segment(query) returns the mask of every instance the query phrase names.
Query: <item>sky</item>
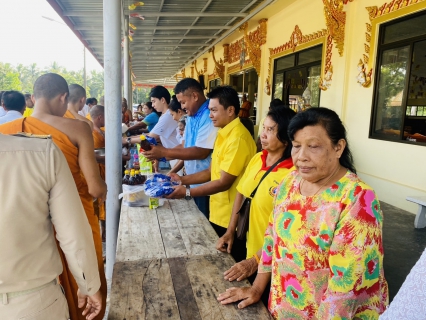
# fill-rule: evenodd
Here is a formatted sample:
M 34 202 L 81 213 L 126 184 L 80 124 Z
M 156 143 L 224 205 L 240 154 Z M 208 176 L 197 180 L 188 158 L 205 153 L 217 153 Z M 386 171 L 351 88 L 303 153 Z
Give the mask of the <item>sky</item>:
M 5 63 L 9 63 L 15 66 L 19 64 L 28 65 L 36 63 L 41 70 L 55 62 L 69 70 L 78 70 L 83 69 L 84 62 L 83 49 L 83 45 L 80 41 L 64 22 L 46 0 L 0 0 L 0 62 Z M 92 70 L 103 71 L 102 67 L 93 56 L 90 52 L 86 50 L 86 59 L 87 73 Z M 53 19 L 58 22 L 46 20 L 43 16 Z

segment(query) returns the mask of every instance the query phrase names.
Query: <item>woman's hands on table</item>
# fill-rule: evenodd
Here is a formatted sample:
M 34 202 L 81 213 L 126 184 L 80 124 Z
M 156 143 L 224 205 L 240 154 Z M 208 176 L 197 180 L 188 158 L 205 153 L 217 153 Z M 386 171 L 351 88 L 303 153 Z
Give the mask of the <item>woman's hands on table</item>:
M 225 280 L 234 281 L 234 280 L 241 281 L 247 278 L 252 275 L 256 272 L 258 268 L 258 264 L 255 258 L 253 256 L 252 258 L 244 260 L 240 262 L 235 264 L 228 270 L 224 272 L 224 278 Z
M 226 290 L 226 292 L 219 294 L 217 300 L 221 302 L 221 304 L 227 304 L 239 301 L 242 301 L 238 304 L 238 308 L 242 309 L 246 307 L 259 301 L 261 297 L 261 292 L 254 287 L 247 287 L 239 288 L 233 287 Z

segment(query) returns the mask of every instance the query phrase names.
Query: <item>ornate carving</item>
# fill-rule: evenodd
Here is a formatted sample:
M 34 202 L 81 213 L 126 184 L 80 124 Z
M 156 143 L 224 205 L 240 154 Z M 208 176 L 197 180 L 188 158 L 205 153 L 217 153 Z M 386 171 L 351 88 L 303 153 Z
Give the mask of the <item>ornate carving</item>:
M 404 8 L 415 5 L 420 6 L 425 6 L 420 2 L 425 2 L 425 0 L 393 0 L 379 7 L 375 6 L 365 7 L 368 13 L 369 19 L 371 23 L 366 23 L 366 41 L 364 44 L 364 53 L 357 66 L 358 71 L 357 82 L 364 87 L 367 88 L 371 85 L 372 81 L 373 65 L 373 59 L 370 59 L 370 53 L 373 52 L 372 47 L 374 45 L 372 33 L 376 29 L 377 19 L 382 17 L 386 15 Z
M 326 90 L 330 87 L 331 83 L 332 75 L 332 66 L 331 61 L 333 44 L 331 35 L 328 34 L 326 29 L 323 29 L 308 35 L 303 35 L 298 25 L 296 25 L 290 37 L 289 41 L 278 47 L 269 49 L 270 53 L 270 56 L 268 68 L 268 76 L 265 82 L 265 92 L 267 86 L 270 86 L 271 82 L 271 68 L 273 64 L 272 62 L 274 57 L 288 51 L 294 52 L 299 45 L 306 44 L 313 41 L 317 41 L 321 39 L 324 39 L 326 47 L 326 53 L 324 66 L 324 75 L 321 79 L 321 83 L 320 87 L 322 90 Z
M 207 74 L 208 60 L 208 58 L 203 58 L 203 64 L 204 62 L 203 67 L 203 74 Z
M 260 75 L 261 63 L 261 46 L 266 43 L 267 29 L 267 19 L 259 19 L 259 25 L 255 31 L 248 33 L 248 26 L 246 22 L 240 27 L 240 31 L 244 31 L 244 39 L 246 50 L 253 65 L 258 75 Z
M 228 63 L 230 63 L 231 64 L 239 61 L 242 49 L 243 38 L 242 38 L 230 44 L 229 47 Z M 246 46 L 245 49 L 246 51 Z
M 191 78 L 194 78 L 194 68 L 195 67 L 191 66 Z
M 195 70 L 195 72 L 197 75 L 198 77 L 200 74 L 200 72 L 198 70 L 196 65 L 197 61 L 195 59 L 192 63 L 192 65 Z
M 186 78 L 186 70 L 184 67 L 181 71 L 182 78 Z
M 221 58 L 218 62 L 216 59 L 215 54 L 214 52 L 215 48 L 214 45 L 209 51 L 209 53 L 212 53 L 213 60 L 215 65 L 215 72 L 220 78 L 223 84 L 224 82 L 225 84 L 225 68 L 223 60 Z
M 216 74 L 214 72 L 213 74 L 209 74 L 208 76 L 208 80 L 210 81 L 215 79 L 216 78 Z
M 225 44 L 223 45 L 224 51 L 224 59 L 223 57 L 224 63 L 228 63 L 229 55 L 229 46 L 231 45 L 227 44 Z
M 236 72 L 240 70 L 249 68 L 253 67 L 251 60 L 247 59 L 246 59 L 242 65 L 239 63 L 233 65 L 228 67 L 227 73 L 230 74 Z
M 340 56 L 343 56 L 344 46 L 345 29 L 346 19 L 346 13 L 343 9 L 343 6 L 350 2 L 354 0 L 323 0 L 324 6 L 324 12 L 327 28 L 329 33 L 332 37 L 338 50 Z

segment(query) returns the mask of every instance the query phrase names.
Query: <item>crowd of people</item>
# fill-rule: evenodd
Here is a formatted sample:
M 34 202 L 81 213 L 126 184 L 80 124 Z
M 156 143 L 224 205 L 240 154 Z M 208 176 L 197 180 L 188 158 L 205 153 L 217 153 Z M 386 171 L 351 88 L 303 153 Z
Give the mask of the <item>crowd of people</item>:
M 164 86 L 155 86 L 150 93 L 150 101 L 139 106 L 136 112 L 131 113 L 124 98 L 122 104 L 122 122 L 127 125 L 129 136 L 123 137 L 123 146 L 139 143 L 141 133 L 157 140 L 158 144 L 142 152 L 143 156 L 154 162 L 163 157 L 170 162 L 171 168 L 168 173 L 179 184 L 167 199 L 193 199 L 218 235 L 217 249 L 234 257 L 236 264 L 222 274 L 227 281 L 249 280 L 253 286 L 228 289 L 216 298 L 223 304 L 238 302 L 241 309 L 262 299 L 275 319 L 375 319 L 400 309 L 397 305 L 388 309 L 388 288 L 383 269 L 382 213 L 376 193 L 357 176 L 343 123 L 335 112 L 326 108 L 312 108 L 297 114 L 277 99 L 272 101 L 268 113 L 261 123 L 256 141 L 251 127 L 246 125 L 251 105 L 244 95 L 242 105 L 236 91 L 230 86 L 219 86 L 206 95 L 200 83 L 193 78 L 185 78 L 175 85 L 173 96 Z M 3 302 L 0 306 L 1 319 L 54 319 L 102 319 L 105 311 L 106 289 L 102 244 L 105 238 L 105 158 L 94 154 L 94 149 L 105 148 L 104 99 L 87 98 L 85 89 L 76 84 L 68 84 L 60 75 L 50 73 L 37 78 L 32 96 L 13 91 L 2 92 L 0 114 L 0 150 L 2 157 L 0 192 L 0 234 L 3 240 L 0 245 L 0 294 Z M 237 237 L 242 207 L 248 198 L 249 202 L 248 232 Z

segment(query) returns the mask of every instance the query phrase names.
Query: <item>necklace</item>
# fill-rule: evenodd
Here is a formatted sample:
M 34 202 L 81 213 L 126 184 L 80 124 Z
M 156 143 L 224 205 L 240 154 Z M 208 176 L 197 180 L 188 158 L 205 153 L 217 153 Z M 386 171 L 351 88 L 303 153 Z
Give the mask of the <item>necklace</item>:
M 317 194 L 331 179 L 338 171 L 340 168 L 340 164 L 335 171 L 333 173 L 325 182 L 321 184 L 319 188 L 312 196 L 318 195 Z M 303 184 L 305 180 L 303 177 L 299 187 L 299 193 L 303 195 L 301 191 Z

